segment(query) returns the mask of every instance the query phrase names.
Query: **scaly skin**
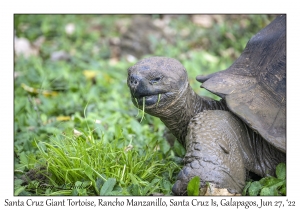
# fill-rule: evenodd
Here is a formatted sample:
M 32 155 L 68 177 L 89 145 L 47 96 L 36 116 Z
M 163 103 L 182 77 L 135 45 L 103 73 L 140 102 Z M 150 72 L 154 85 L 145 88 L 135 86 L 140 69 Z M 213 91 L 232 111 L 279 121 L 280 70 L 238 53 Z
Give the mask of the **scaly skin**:
M 245 184 L 246 176 L 248 171 L 252 171 L 261 176 L 265 176 L 269 170 L 269 175 L 274 175 L 275 167 L 279 162 L 285 162 L 285 155 L 281 153 L 252 132 L 247 126 L 231 113 L 227 111 L 215 110 L 206 110 L 194 116 L 191 120 L 188 127 L 188 132 L 186 138 L 186 148 L 187 152 L 184 158 L 184 162 L 185 166 L 179 174 L 176 182 L 173 188 L 173 192 L 178 195 L 185 195 L 188 181 L 195 176 L 201 177 L 201 186 L 205 188 L 206 182 L 213 183 L 216 188 L 224 188 L 233 194 L 240 194 Z M 264 154 L 262 148 L 266 150 Z
M 201 180 L 201 186 L 204 187 L 207 181 L 216 188 L 222 189 L 226 189 L 233 194 L 241 193 L 245 183 L 247 172 L 250 171 L 262 176 L 269 174 L 273 174 L 277 164 L 281 162 L 285 162 L 285 154 L 270 145 L 259 135 L 255 133 L 228 110 L 224 101 L 217 101 L 197 95 L 190 87 L 188 83 L 186 71 L 182 65 L 174 59 L 159 57 L 154 57 L 141 60 L 135 65 L 128 69 L 128 78 L 127 83 L 130 89 L 132 96 L 132 101 L 136 106 L 141 107 L 143 101 L 146 101 L 145 106 L 145 112 L 154 116 L 159 117 L 172 133 L 186 148 L 187 152 L 184 158 L 185 165 L 179 175 L 173 189 L 174 195 L 185 195 L 188 181 L 195 176 L 199 176 Z M 159 103 L 157 103 L 159 97 Z

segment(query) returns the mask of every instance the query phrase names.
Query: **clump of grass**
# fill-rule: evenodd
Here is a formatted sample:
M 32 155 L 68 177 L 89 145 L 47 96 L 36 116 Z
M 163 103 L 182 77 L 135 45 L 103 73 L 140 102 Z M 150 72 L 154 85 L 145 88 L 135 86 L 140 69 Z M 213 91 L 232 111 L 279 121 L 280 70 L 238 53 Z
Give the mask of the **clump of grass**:
M 118 140 L 115 140 L 109 143 L 104 143 L 101 139 L 96 140 L 90 135 L 83 135 L 78 137 L 72 136 L 59 136 L 52 138 L 50 142 L 40 142 L 38 147 L 41 153 L 41 159 L 46 165 L 50 180 L 51 185 L 59 187 L 63 186 L 80 185 L 87 185 L 87 190 L 82 195 L 148 195 L 155 192 L 170 194 L 174 177 L 180 170 L 179 166 L 170 159 L 161 160 L 161 152 L 154 148 L 146 147 L 142 152 L 130 144 L 126 145 Z M 78 195 L 78 189 L 61 189 L 52 192 L 48 191 L 49 195 L 56 195 L 60 194 L 67 195 Z

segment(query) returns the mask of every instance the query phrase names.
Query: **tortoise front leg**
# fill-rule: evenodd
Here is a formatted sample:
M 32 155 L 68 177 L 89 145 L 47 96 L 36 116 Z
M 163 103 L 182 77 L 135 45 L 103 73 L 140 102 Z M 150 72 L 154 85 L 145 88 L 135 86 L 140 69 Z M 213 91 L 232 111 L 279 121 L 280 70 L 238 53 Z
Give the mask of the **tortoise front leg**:
M 205 111 L 200 113 L 193 117 L 189 125 L 186 140 L 186 154 L 184 158 L 184 163 L 185 165 L 178 175 L 176 183 L 174 185 L 172 190 L 175 195 L 187 195 L 187 185 L 189 180 L 196 176 L 200 176 L 202 192 L 205 189 L 207 195 L 225 195 L 240 194 L 245 184 L 246 172 L 244 161 L 245 156 L 240 147 L 240 141 L 244 141 L 245 131 L 241 122 L 230 113 L 226 111 L 214 110 L 216 111 Z M 211 188 L 206 188 L 208 182 Z

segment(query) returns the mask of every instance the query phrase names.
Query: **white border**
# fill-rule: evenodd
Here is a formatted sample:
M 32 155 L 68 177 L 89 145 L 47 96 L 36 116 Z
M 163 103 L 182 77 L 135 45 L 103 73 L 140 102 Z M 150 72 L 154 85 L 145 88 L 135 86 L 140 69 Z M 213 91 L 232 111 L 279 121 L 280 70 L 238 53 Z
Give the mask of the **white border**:
M 93 1 L 87 0 L 79 2 L 75 1 L 61 1 L 56 0 L 44 1 L 30 0 L 32 1 L 11 0 L 13 1 L 1 1 L 0 5 L 1 11 L 0 25 L 1 27 L 0 37 L 1 79 L 0 85 L 1 95 L 1 140 L 1 159 L 0 206 L 4 206 L 4 199 L 16 200 L 18 199 L 26 201 L 28 197 L 13 197 L 13 107 L 13 13 L 108 13 L 112 14 L 123 13 L 146 13 L 150 14 L 155 13 L 209 13 L 213 14 L 217 13 L 228 14 L 235 13 L 239 14 L 244 13 L 287 13 L 287 108 L 287 140 L 287 164 L 288 170 L 287 189 L 288 197 L 268 197 L 263 199 L 275 201 L 280 199 L 285 203 L 287 199 L 296 201 L 296 206 L 300 205 L 297 201 L 299 188 L 299 183 L 298 179 L 300 171 L 299 168 L 299 130 L 299 108 L 298 91 L 300 90 L 299 83 L 299 39 L 299 15 L 297 10 L 298 6 L 294 1 L 280 1 L 276 0 L 268 1 L 255 0 L 243 2 L 239 0 L 229 1 L 222 0 L 214 1 L 199 1 L 194 0 L 176 1 L 161 1 L 156 0 L 146 1 L 135 1 L 129 0 L 117 1 L 113 0 L 107 1 Z M 241 197 L 234 200 L 259 200 L 259 198 Z M 154 198 L 144 197 L 133 197 L 137 200 L 148 200 Z M 37 200 L 43 200 L 48 199 L 45 197 L 33 197 Z M 220 201 L 224 197 L 216 197 L 215 200 Z M 97 200 L 97 197 L 91 197 L 90 200 Z M 208 200 L 213 197 L 200 199 Z M 108 199 L 113 199 L 113 197 L 105 197 Z M 169 196 L 164 199 L 171 199 Z M 176 209 L 183 207 L 174 207 Z M 116 209 L 120 207 L 112 207 Z

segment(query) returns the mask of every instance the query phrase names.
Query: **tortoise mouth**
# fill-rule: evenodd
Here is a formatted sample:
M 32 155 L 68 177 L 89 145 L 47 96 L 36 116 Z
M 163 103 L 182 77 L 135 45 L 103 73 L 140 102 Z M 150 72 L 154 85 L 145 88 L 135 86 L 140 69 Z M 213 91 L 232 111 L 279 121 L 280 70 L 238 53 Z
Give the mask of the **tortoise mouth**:
M 142 106 L 149 107 L 155 104 L 158 105 L 159 102 L 161 98 L 162 94 L 156 94 L 154 95 L 143 95 L 138 97 L 134 97 L 134 95 L 132 95 L 133 100 L 134 104 L 139 106 L 140 107 L 144 107 Z

